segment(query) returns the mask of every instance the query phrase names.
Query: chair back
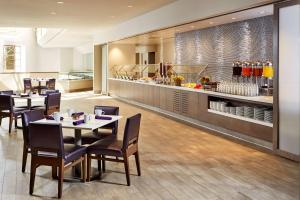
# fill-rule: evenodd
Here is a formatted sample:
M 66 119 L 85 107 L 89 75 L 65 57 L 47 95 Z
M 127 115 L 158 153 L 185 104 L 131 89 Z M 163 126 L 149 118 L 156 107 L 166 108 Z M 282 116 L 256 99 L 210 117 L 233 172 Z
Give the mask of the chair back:
M 135 144 L 138 142 L 140 126 L 141 118 L 141 114 L 139 113 L 127 119 L 124 132 L 123 143 L 123 150 L 127 149 L 131 144 Z
M 55 90 L 55 85 L 56 79 L 52 78 L 54 79 L 49 79 L 46 83 L 46 85 L 47 89 L 51 90 Z
M 30 111 L 27 111 L 23 113 L 22 114 L 22 123 L 23 135 L 23 139 L 25 144 L 29 144 L 29 126 L 30 122 L 36 121 L 44 118 L 43 110 L 34 110 Z
M 64 157 L 64 148 L 62 130 L 61 124 L 40 124 L 30 123 L 29 126 L 29 142 L 31 150 L 33 155 L 43 155 L 57 157 Z
M 94 109 L 94 113 L 95 111 L 95 110 L 100 109 L 103 111 L 104 111 L 105 115 L 119 115 L 119 107 L 109 106 L 95 106 Z M 112 133 L 116 135 L 118 131 L 118 120 L 114 122 L 113 122 L 102 127 L 100 128 L 103 128 L 112 129 Z
M 46 106 L 46 111 L 45 111 L 47 115 L 49 115 L 53 113 L 54 112 L 59 112 L 60 110 L 61 94 L 62 93 L 51 93 L 47 95 L 45 104 Z
M 13 100 L 11 96 L 11 95 L 4 94 L 0 94 L 0 111 L 7 110 L 10 112 L 12 111 L 13 107 Z
M 30 78 L 25 78 L 23 79 L 24 85 L 24 91 L 29 90 L 33 89 L 32 88 L 32 83 Z

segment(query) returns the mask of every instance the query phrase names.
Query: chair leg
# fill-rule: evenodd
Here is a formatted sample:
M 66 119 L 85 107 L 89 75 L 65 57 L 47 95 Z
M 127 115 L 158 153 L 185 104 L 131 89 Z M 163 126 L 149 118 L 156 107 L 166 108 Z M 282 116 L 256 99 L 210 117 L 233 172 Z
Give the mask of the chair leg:
M 138 176 L 141 176 L 140 162 L 139 155 L 138 151 L 134 154 L 135 156 L 136 166 L 137 168 Z
M 23 146 L 23 150 L 22 165 L 22 172 L 24 173 L 26 168 L 27 158 L 28 152 L 28 148 L 26 144 L 24 142 Z
M 52 177 L 53 179 L 57 179 L 58 178 L 57 173 L 57 166 L 52 166 Z
M 16 115 L 14 118 L 15 126 L 15 130 L 17 127 L 18 117 Z
M 105 160 L 102 160 L 102 170 L 104 174 L 106 170 Z M 102 158 L 105 158 L 104 154 L 103 156 L 102 154 Z
M 82 162 L 82 173 L 81 171 L 82 177 L 82 181 L 85 182 L 86 182 L 86 163 L 87 157 L 88 156 L 84 155 L 84 160 Z
M 11 114 L 9 121 L 9 133 L 11 133 L 12 124 L 13 120 L 13 116 Z
M 87 154 L 87 182 L 90 182 L 91 170 L 91 159 L 90 154 Z
M 127 185 L 130 186 L 130 179 L 129 164 L 127 155 L 126 153 L 123 157 L 124 161 L 124 164 L 126 176 Z
M 37 165 L 36 164 L 35 159 L 36 158 L 32 157 L 31 162 L 30 178 L 30 187 L 29 192 L 31 196 L 33 194 L 35 179 L 36 169 Z
M 62 159 L 59 164 L 59 170 L 58 174 L 59 172 L 58 179 L 58 198 L 61 198 L 62 196 L 63 183 L 64 175 L 64 162 Z
M 98 171 L 100 172 L 102 169 L 101 164 L 101 160 L 97 160 L 98 166 Z

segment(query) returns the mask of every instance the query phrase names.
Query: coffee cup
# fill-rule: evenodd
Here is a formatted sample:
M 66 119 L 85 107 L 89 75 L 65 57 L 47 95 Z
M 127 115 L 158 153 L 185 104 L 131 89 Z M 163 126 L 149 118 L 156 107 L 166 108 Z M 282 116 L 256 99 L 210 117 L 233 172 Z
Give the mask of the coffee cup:
M 105 112 L 101 109 L 96 109 L 95 112 L 96 116 L 100 116 L 105 114 Z
M 53 115 L 53 117 L 56 122 L 60 122 L 60 117 L 61 117 L 59 112 L 54 112 Z

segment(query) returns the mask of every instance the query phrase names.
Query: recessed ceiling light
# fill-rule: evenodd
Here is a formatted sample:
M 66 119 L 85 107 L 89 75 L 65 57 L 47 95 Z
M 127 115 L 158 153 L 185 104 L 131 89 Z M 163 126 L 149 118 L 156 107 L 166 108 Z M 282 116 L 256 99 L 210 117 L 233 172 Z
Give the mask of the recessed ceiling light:
M 214 22 L 209 22 L 209 24 L 214 24 Z
M 237 18 L 233 17 L 232 16 L 232 20 L 235 20 Z
M 129 8 L 130 8 L 134 7 L 131 5 L 126 6 Z
M 57 1 L 57 4 L 64 4 L 64 2 L 62 1 Z
M 56 15 L 58 13 L 54 12 L 49 13 L 52 15 Z

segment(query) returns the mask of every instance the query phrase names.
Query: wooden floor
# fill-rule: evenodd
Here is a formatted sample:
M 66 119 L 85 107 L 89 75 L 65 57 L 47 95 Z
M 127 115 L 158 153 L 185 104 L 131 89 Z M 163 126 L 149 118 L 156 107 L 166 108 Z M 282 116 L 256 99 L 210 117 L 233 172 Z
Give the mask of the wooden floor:
M 107 97 L 96 96 L 89 92 L 63 94 L 62 110 L 64 111 L 68 108 L 75 108 L 79 111 L 92 112 L 94 105 L 112 105 L 119 106 L 121 115 L 125 117 L 120 122 L 119 132 L 122 139 L 125 118 L 139 112 L 143 113 L 142 118 L 140 145 L 140 153 L 142 172 L 142 177 L 136 176 L 136 169 L 132 158 L 130 162 L 132 186 L 125 186 L 126 181 L 122 164 L 114 163 L 107 163 L 108 172 L 104 176 L 102 181 L 95 181 L 88 183 L 82 183 L 74 181 L 68 181 L 64 182 L 63 199 L 94 199 L 121 199 L 147 199 L 151 200 L 166 199 L 192 199 L 215 200 L 219 199 L 234 200 L 252 199 L 263 200 L 298 200 L 300 184 L 299 164 L 282 158 L 247 147 L 178 122 L 169 119 L 152 112 L 129 105 Z M 38 168 L 34 196 L 28 195 L 29 185 L 29 163 L 25 174 L 21 173 L 22 139 L 21 130 L 13 131 L 11 135 L 8 134 L 8 122 L 4 120 L 0 132 L 0 169 L 1 199 L 5 200 L 14 199 L 50 199 L 57 196 L 57 182 L 50 179 L 50 168 L 44 167 Z M 72 134 L 69 129 L 64 134 Z M 30 163 L 30 155 L 27 162 Z

